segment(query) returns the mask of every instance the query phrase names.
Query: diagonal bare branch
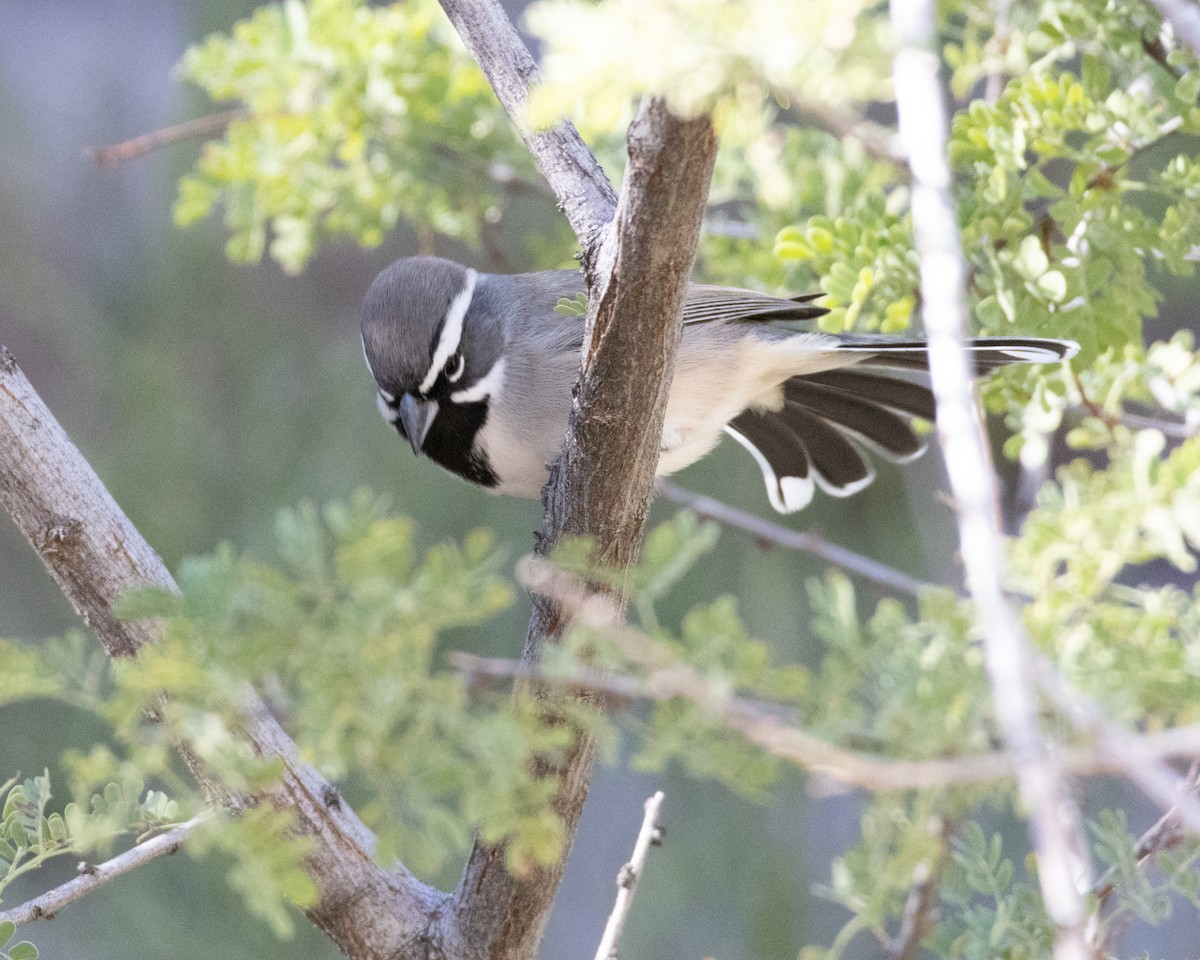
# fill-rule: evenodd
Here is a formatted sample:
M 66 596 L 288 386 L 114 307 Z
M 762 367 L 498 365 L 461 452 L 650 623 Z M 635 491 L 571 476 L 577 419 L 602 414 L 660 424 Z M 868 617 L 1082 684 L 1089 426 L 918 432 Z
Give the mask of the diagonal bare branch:
M 112 613 L 113 604 L 130 589 L 146 585 L 178 589 L 164 564 L 118 506 L 4 347 L 0 347 L 0 500 L 84 621 L 91 626 L 111 657 L 129 656 L 157 637 L 155 624 L 121 622 Z M 279 760 L 282 777 L 263 797 L 295 812 L 297 829 L 315 842 L 308 868 L 319 888 L 319 900 L 308 916 L 354 958 L 393 958 L 401 946 L 419 937 L 429 914 L 445 896 L 403 870 L 385 871 L 372 860 L 375 838 L 328 782 L 300 757 L 296 745 L 265 707 L 252 697 L 242 734 L 258 755 Z M 248 799 L 233 795 L 194 764 L 190 765 L 210 799 L 238 808 Z
M 901 138 L 913 171 L 913 225 L 921 266 L 921 289 L 938 428 L 957 511 L 960 541 L 967 582 L 979 614 L 996 715 L 1018 767 L 1018 788 L 1030 817 L 1042 896 L 1058 933 L 1055 960 L 1085 960 L 1083 887 L 1089 886 L 1086 841 L 1063 768 L 1042 739 L 1038 726 L 1033 666 L 1028 643 L 1003 588 L 1003 553 L 996 486 L 987 455 L 985 435 L 973 399 L 973 384 L 964 344 L 967 315 L 965 294 L 966 268 L 951 190 L 951 174 L 947 157 L 948 127 L 935 44 L 936 9 L 933 0 L 890 0 L 889 8 L 897 46 L 894 75 Z
M 637 888 L 651 845 L 661 845 L 663 830 L 657 822 L 664 798 L 663 791 L 658 791 L 645 801 L 643 822 L 639 831 L 630 861 L 622 867 L 617 879 L 618 891 L 615 904 L 598 947 L 595 960 L 616 960 L 618 953 L 618 945 L 630 913 Z
M 1148 3 L 1157 9 L 1165 21 L 1170 24 L 1177 38 L 1191 49 L 1196 56 L 1200 58 L 1200 7 L 1189 0 L 1147 0 Z
M 162 856 L 174 854 L 192 832 L 211 817 L 209 813 L 203 813 L 188 821 L 136 845 L 124 852 L 102 863 L 94 865 L 80 864 L 79 875 L 66 883 L 0 914 L 0 924 L 10 922 L 19 926 L 37 920 L 54 918 L 61 910 L 92 892 L 99 887 Z
M 534 130 L 526 123 L 524 112 L 530 88 L 539 75 L 537 65 L 498 0 L 440 0 L 443 9 L 472 55 L 486 74 L 498 98 L 525 142 L 581 243 L 587 263 L 612 220 L 617 206 L 617 196 L 594 156 L 571 123 L 564 120 L 548 130 Z
M 774 756 L 827 778 L 830 782 L 876 792 L 950 788 L 1012 779 L 1019 769 L 1010 753 L 1001 751 L 927 760 L 905 760 L 841 747 L 785 720 L 777 708 L 730 695 L 725 686 L 713 683 L 688 665 L 673 663 L 651 668 L 643 679 L 592 670 L 573 674 L 544 672 L 540 667 L 513 660 L 482 657 L 457 651 L 448 654 L 448 662 L 468 679 L 493 678 L 526 679 L 612 701 L 660 701 L 680 698 L 691 702 L 721 724 Z M 1200 757 L 1200 723 L 1138 735 L 1138 747 L 1146 756 L 1160 760 Z M 1063 768 L 1081 777 L 1124 772 L 1123 761 L 1101 746 L 1061 747 L 1057 756 Z M 642 640 L 635 631 L 629 631 L 623 650 Z M 1177 811 L 1171 813 L 1178 824 Z
M 833 543 L 812 532 L 795 530 L 713 498 L 692 492 L 669 481 L 659 481 L 658 492 L 665 499 L 690 509 L 700 515 L 748 533 L 764 543 L 810 554 L 892 592 L 917 597 L 932 589 L 955 589 L 924 582 L 902 571 Z

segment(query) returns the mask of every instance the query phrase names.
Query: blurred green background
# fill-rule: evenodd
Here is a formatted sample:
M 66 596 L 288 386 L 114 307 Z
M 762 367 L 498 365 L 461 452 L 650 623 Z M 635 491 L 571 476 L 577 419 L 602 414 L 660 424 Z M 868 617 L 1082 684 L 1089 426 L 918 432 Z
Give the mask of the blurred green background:
M 85 147 L 117 141 L 209 111 L 202 98 L 171 80 L 171 69 L 189 43 L 246 15 L 254 5 L 239 2 L 0 0 L 0 336 L 120 503 L 170 566 L 225 539 L 247 548 L 266 546 L 276 508 L 306 498 L 325 502 L 365 485 L 391 496 L 396 509 L 415 516 L 426 544 L 487 525 L 520 557 L 541 521 L 537 503 L 492 497 L 417 460 L 377 414 L 356 331 L 360 298 L 376 272 L 396 257 L 417 252 L 416 237 L 398 230 L 374 251 L 344 246 L 319 253 L 302 277 L 288 277 L 271 263 L 248 269 L 225 261 L 221 225 L 209 221 L 181 233 L 170 222 L 176 180 L 195 160 L 196 143 L 180 144 L 107 170 L 84 159 Z M 616 872 L 629 855 L 645 795 L 662 787 L 670 841 L 653 857 L 623 949 L 628 956 L 792 957 L 804 942 L 829 942 L 843 916 L 811 891 L 857 832 L 858 803 L 848 795 L 810 799 L 798 774 L 784 778 L 765 804 L 753 804 L 669 770 L 663 777 L 632 773 L 620 765 L 599 769 L 542 953 L 548 957 L 591 955 L 611 906 Z M 23 930 L 50 957 L 105 958 L 336 956 L 335 948 L 305 923 L 292 943 L 279 943 L 223 884 L 221 863 L 198 864 L 178 855 L 110 885 L 57 920 Z M 936 582 L 953 580 L 953 529 L 938 458 L 930 455 L 902 470 L 879 463 L 880 481 L 849 502 L 822 497 L 790 523 Z M 814 661 L 821 655 L 807 634 L 803 583 L 823 567 L 807 557 L 764 548 L 730 531 L 661 612 L 668 619 L 715 594 L 735 593 L 749 628 L 774 644 L 780 658 Z M 0 522 L 0 634 L 30 638 L 52 635 L 76 624 L 72 612 L 9 521 Z M 85 748 L 105 735 L 92 721 L 45 703 L 1 710 L 0 775 L 37 772 L 68 746 Z M 513 270 L 557 265 L 572 255 L 572 239 L 547 206 L 532 201 L 502 224 L 494 241 Z M 758 468 L 736 445 L 728 444 L 677 479 L 686 486 L 771 516 Z M 524 600 L 487 630 L 454 638 L 463 648 L 510 657 L 520 649 L 529 608 Z M 70 865 L 56 864 L 14 890 L 11 902 L 66 878 Z M 1195 922 L 1181 924 L 1153 948 L 1168 953 L 1200 939 Z M 436 250 L 484 269 L 499 269 L 486 255 L 447 246 Z M 452 887 L 455 874 L 431 879 Z M 864 605 L 878 597 L 864 585 Z

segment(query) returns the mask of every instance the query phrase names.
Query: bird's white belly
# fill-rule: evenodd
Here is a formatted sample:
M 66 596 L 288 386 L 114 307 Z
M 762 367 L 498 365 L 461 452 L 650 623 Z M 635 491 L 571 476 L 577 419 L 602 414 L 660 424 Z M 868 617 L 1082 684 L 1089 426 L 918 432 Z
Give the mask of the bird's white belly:
M 848 355 L 839 358 L 823 347 L 826 338 L 818 334 L 800 335 L 785 341 L 766 341 L 731 330 L 714 337 L 687 336 L 687 330 L 679 352 L 666 411 L 657 474 L 664 477 L 685 468 L 711 451 L 721 439 L 725 425 L 745 409 L 779 409 L 783 402 L 781 383 L 790 376 L 851 364 L 858 358 Z M 518 413 L 510 408 L 506 417 L 489 417 L 478 440 L 500 482 L 492 492 L 537 497 L 547 479 L 546 464 L 558 456 L 570 407 L 569 396 L 549 394 Z M 570 382 L 571 369 L 560 374 L 564 382 Z

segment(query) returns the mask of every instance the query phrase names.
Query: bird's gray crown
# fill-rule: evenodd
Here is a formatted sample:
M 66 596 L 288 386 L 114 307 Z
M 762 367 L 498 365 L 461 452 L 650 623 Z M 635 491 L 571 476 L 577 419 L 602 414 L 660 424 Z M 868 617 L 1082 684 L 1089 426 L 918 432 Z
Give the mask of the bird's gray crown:
M 461 325 L 470 303 L 475 274 L 456 262 L 434 257 L 410 257 L 398 260 L 379 274 L 368 290 L 364 300 L 361 325 L 364 350 L 371 370 L 381 388 L 393 394 L 416 391 L 426 381 L 440 345 L 451 352 L 459 347 Z M 458 325 L 459 333 L 445 330 L 448 321 Z

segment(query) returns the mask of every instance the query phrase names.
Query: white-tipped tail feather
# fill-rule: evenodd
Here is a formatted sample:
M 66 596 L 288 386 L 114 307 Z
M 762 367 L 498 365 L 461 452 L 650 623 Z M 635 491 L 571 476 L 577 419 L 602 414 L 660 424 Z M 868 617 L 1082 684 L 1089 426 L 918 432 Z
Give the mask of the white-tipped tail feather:
M 783 404 L 776 409 L 743 411 L 725 429 L 752 454 L 762 471 L 771 505 L 781 513 L 792 513 L 809 504 L 816 486 L 832 496 L 848 497 L 870 484 L 876 473 L 862 450 L 863 444 L 891 461 L 906 462 L 922 454 L 926 444 L 912 427 L 912 419 L 932 419 L 935 413 L 933 396 L 928 387 L 883 371 L 892 370 L 928 370 L 927 346 L 923 341 L 901 341 L 860 337 L 840 337 L 834 349 L 863 355 L 852 368 L 844 367 L 792 377 L 783 386 Z M 973 340 L 967 346 L 981 374 L 1012 363 L 1053 363 L 1072 357 L 1079 349 L 1072 341 L 998 337 Z

